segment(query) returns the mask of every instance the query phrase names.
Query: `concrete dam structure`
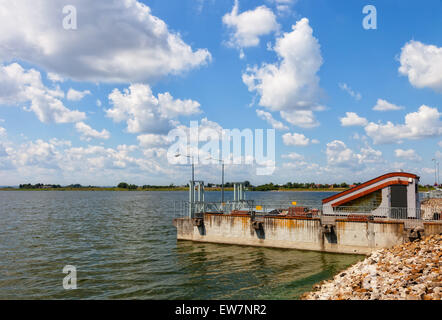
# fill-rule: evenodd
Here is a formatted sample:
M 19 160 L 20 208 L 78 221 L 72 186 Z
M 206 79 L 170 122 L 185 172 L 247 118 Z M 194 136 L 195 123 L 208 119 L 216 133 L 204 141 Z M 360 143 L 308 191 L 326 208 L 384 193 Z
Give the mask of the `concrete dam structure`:
M 204 242 L 284 248 L 354 254 L 368 254 L 375 249 L 386 248 L 428 235 L 442 233 L 442 222 L 438 211 L 428 219 L 422 219 L 417 188 L 419 177 L 409 173 L 400 172 L 383 175 L 325 199 L 321 209 L 312 209 L 292 203 L 260 203 L 250 200 L 245 200 L 244 189 L 240 184 L 235 185 L 234 201 L 216 204 L 198 201 L 190 202 L 183 207 L 188 216 L 174 219 L 173 223 L 177 230 L 177 239 Z M 202 194 L 189 196 L 194 199 L 203 199 Z M 204 190 L 199 187 L 197 191 L 190 189 L 190 193 Z

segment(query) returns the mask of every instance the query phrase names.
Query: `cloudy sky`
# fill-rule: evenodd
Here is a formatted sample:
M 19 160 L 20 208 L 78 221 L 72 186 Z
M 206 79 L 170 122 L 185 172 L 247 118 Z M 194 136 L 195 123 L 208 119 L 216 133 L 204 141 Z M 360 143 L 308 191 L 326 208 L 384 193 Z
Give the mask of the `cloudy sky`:
M 442 124 L 439 109 L 442 105 L 442 2 L 437 0 L 423 2 L 398 0 L 391 1 L 271 0 L 258 1 L 238 0 L 69 0 L 0 0 L 0 185 L 35 183 L 114 185 L 121 181 L 139 184 L 183 184 L 190 178 L 190 166 L 169 163 L 166 156 L 170 143 L 166 135 L 175 128 L 188 128 L 191 121 L 198 121 L 201 128 L 228 129 L 275 129 L 276 170 L 270 175 L 257 175 L 253 164 L 226 165 L 226 181 L 250 180 L 254 184 L 270 182 L 311 181 L 325 183 L 362 181 L 390 171 L 403 170 L 418 174 L 422 183 L 434 183 L 434 165 L 431 158 L 442 160 Z M 218 164 L 198 164 L 195 177 L 211 182 L 220 182 L 220 169 Z M 374 5 L 377 13 L 376 29 L 365 29 L 363 8 L 368 4 Z

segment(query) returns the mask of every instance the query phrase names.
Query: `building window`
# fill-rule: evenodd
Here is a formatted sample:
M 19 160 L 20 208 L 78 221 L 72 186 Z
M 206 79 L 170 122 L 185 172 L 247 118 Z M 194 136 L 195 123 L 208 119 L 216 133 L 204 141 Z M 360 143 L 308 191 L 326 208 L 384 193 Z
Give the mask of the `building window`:
M 365 213 L 369 213 L 378 208 L 382 201 L 382 190 L 378 190 L 371 193 L 356 199 L 352 200 L 334 208 L 334 211 L 338 213 L 341 212 Z

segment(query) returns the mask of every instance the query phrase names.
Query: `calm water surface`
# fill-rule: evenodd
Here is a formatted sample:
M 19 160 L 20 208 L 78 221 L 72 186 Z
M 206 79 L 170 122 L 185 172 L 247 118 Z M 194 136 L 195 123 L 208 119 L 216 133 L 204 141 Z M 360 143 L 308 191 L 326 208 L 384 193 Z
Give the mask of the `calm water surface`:
M 176 240 L 176 230 L 172 224 L 173 214 L 170 200 L 187 200 L 187 192 L 160 192 L 60 191 L 0 191 L 0 299 L 264 299 L 295 299 L 317 282 L 332 276 L 337 272 L 363 258 L 358 256 L 280 249 L 198 243 Z M 332 193 L 306 192 L 248 192 L 248 199 L 303 200 L 318 202 Z M 78 290 L 64 290 L 62 285 L 65 275 L 62 271 L 65 265 L 73 265 L 77 267 Z M 218 192 L 207 192 L 206 201 L 217 201 L 220 196 Z M 231 192 L 226 192 L 226 198 L 232 197 Z

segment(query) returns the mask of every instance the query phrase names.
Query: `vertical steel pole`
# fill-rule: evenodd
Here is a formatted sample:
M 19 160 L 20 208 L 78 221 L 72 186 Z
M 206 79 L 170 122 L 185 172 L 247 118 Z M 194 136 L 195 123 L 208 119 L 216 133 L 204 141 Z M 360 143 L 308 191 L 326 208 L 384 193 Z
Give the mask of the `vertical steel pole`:
M 192 181 L 194 181 L 194 159 L 192 155 Z
M 191 156 L 192 164 L 192 191 L 191 189 L 192 195 L 191 209 L 191 218 L 193 218 L 193 211 L 195 199 L 195 195 L 194 174 L 194 158 L 195 157 Z
M 222 205 L 224 202 L 224 161 L 222 161 Z
M 194 181 L 190 181 L 189 184 L 189 218 L 192 218 L 193 216 L 193 212 L 194 194 Z

